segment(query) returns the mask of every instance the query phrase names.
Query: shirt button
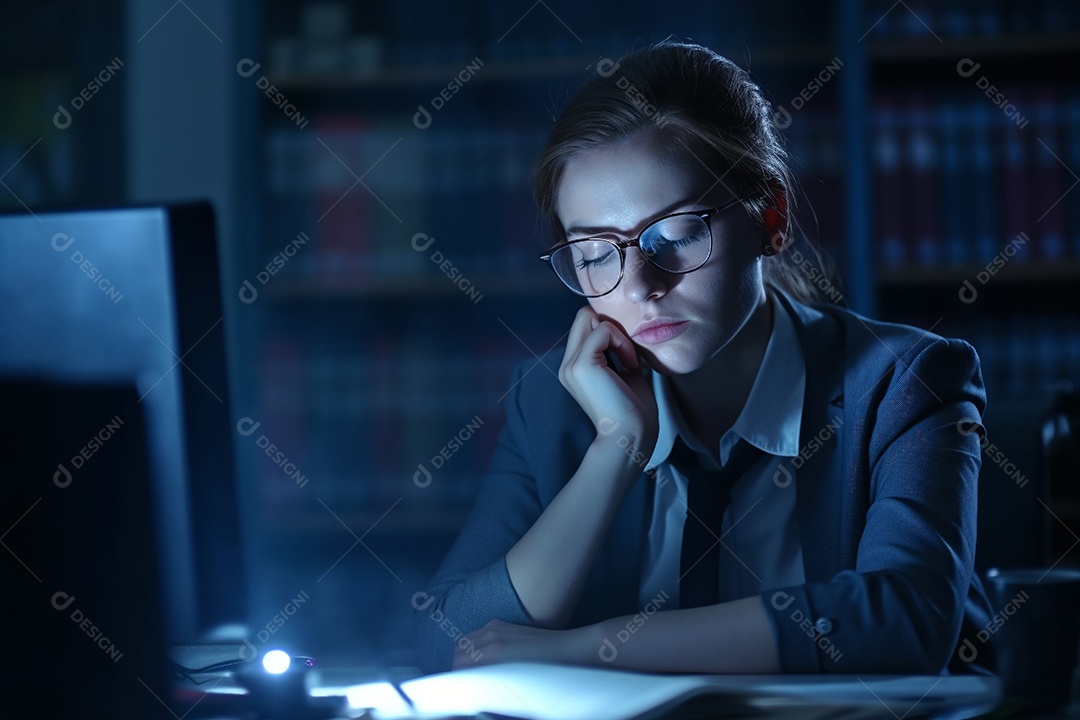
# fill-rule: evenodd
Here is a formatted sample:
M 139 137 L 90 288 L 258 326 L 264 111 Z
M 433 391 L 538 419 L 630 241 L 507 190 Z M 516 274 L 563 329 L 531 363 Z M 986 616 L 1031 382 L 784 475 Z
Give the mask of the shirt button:
M 816 620 L 815 625 L 816 630 L 822 635 L 826 635 L 832 632 L 833 628 L 833 623 L 829 618 L 821 617 Z

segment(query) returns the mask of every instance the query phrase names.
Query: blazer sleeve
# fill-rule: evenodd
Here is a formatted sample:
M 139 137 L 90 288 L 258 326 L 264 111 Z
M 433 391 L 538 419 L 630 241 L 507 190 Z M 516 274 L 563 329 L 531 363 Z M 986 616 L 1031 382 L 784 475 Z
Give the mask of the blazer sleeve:
M 413 595 L 414 617 L 413 646 L 417 661 L 424 672 L 438 672 L 450 669 L 456 644 L 468 653 L 467 641 L 462 637 L 494 619 L 525 625 L 532 624 L 510 581 L 505 562 L 505 555 L 537 520 L 543 510 L 528 460 L 529 444 L 524 413 L 521 408 L 523 369 L 519 367 L 512 376 L 512 390 L 506 395 L 506 420 L 476 502 L 463 527 L 427 590 Z
M 848 391 L 857 447 L 845 451 L 844 478 L 822 478 L 828 482 L 844 482 L 849 491 L 868 493 L 864 527 L 858 543 L 855 568 L 840 572 L 829 581 L 764 591 L 760 594 L 776 635 L 782 670 L 793 673 L 941 673 L 956 646 L 974 566 L 978 477 L 981 464 L 981 420 L 985 397 L 977 355 L 967 342 L 938 338 L 922 349 L 908 366 L 898 362 L 888 374 L 871 379 L 858 391 L 868 396 L 862 399 Z

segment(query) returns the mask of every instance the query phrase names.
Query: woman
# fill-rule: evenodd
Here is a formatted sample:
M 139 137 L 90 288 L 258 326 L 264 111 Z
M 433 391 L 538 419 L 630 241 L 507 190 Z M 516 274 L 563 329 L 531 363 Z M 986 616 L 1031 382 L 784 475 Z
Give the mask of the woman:
M 588 298 L 569 331 L 565 350 L 544 363 L 555 372 L 518 370 L 506 399 L 507 421 L 477 505 L 428 590 L 416 595 L 416 650 L 428 671 L 510 660 L 552 661 L 653 671 L 746 672 L 936 673 L 963 665 L 956 652 L 962 629 L 983 626 L 987 604 L 973 569 L 980 424 L 985 399 L 977 358 L 971 346 L 911 328 L 869 320 L 817 298 L 805 272 L 794 261 L 793 183 L 762 92 L 743 70 L 704 47 L 666 42 L 599 65 L 558 119 L 534 175 L 537 200 L 560 239 L 544 257 L 571 291 Z

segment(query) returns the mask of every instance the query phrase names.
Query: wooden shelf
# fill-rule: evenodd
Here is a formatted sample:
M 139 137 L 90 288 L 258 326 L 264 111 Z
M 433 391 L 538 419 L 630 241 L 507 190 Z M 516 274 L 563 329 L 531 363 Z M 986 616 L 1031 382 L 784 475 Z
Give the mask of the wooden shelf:
M 338 518 L 360 537 L 371 531 L 371 535 L 453 534 L 457 532 L 464 522 L 466 515 L 464 510 L 435 511 L 431 510 L 410 512 L 399 507 L 396 511 L 384 517 L 382 512 L 366 511 L 357 511 L 337 513 Z M 292 532 L 318 534 L 337 533 L 347 534 L 345 528 L 328 512 L 303 511 L 293 515 L 268 514 L 266 523 L 273 532 Z
M 876 42 L 869 45 L 868 54 L 872 62 L 889 63 L 969 57 L 977 61 L 994 58 L 1080 55 L 1080 32 L 1050 34 L 949 38 L 940 42 L 932 37 L 917 37 Z M 472 59 L 466 58 L 460 62 L 410 67 L 385 67 L 367 71 L 295 72 L 272 75 L 271 82 L 283 91 L 316 91 L 367 88 L 387 88 L 423 85 L 444 85 L 457 76 Z M 523 81 L 585 75 L 601 56 L 570 56 L 489 61 L 479 68 L 468 82 L 487 83 Z M 793 66 L 828 62 L 836 55 L 834 46 L 821 44 L 772 47 L 757 51 L 747 58 L 739 55 L 739 48 L 716 48 L 752 72 L 763 68 Z
M 391 298 L 399 299 L 412 297 L 420 299 L 470 297 L 449 277 L 433 275 L 420 275 L 368 277 L 315 277 L 296 279 L 278 279 L 267 291 L 274 297 L 284 299 L 306 298 L 310 299 Z M 482 296 L 532 295 L 545 296 L 559 295 L 566 292 L 552 274 L 529 273 L 517 275 L 509 272 L 498 275 L 463 275 Z
M 905 62 L 915 60 L 955 58 L 970 58 L 978 62 L 989 58 L 1050 56 L 1064 54 L 1080 54 L 1080 32 L 1034 35 L 1003 35 L 995 37 L 978 37 L 948 38 L 940 42 L 932 37 L 921 37 L 904 40 L 889 40 L 871 44 L 868 51 L 869 57 L 873 62 Z
M 446 84 L 460 73 L 468 61 L 453 65 L 434 65 L 414 67 L 391 67 L 365 72 L 299 72 L 275 76 L 271 81 L 281 90 L 335 90 L 353 88 L 403 87 L 417 85 Z M 540 59 L 534 62 L 511 61 L 498 64 L 484 64 L 468 82 L 489 82 L 523 80 L 571 75 L 584 72 L 596 58 Z
M 915 266 L 878 269 L 877 282 L 883 288 L 900 288 L 909 286 L 950 285 L 960 286 L 966 280 L 977 286 L 981 285 L 977 279 L 979 273 L 986 271 L 986 264 L 966 264 L 958 266 Z M 1054 262 L 1042 260 L 1010 261 L 989 279 L 987 283 L 1027 283 L 1080 281 L 1080 262 L 1075 260 Z
M 316 91 L 367 88 L 386 88 L 422 85 L 445 85 L 458 75 L 472 59 L 467 58 L 458 63 L 408 67 L 388 67 L 365 72 L 298 72 L 271 76 L 271 82 L 282 91 Z M 483 65 L 468 82 L 473 83 L 511 82 L 585 75 L 602 55 L 594 56 L 548 57 L 530 59 L 494 60 Z M 735 60 L 752 72 L 763 67 L 823 63 L 830 61 L 835 55 L 834 48 L 826 45 L 814 44 L 769 48 Z

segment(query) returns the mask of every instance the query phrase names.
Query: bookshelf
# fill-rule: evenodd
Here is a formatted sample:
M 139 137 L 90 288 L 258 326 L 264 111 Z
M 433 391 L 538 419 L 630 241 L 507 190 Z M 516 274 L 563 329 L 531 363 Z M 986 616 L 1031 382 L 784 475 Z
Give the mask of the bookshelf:
M 866 52 L 875 91 L 868 96 L 867 117 L 870 128 L 879 303 L 887 312 L 908 304 L 909 311 L 896 317 L 916 324 L 945 319 L 945 328 L 964 337 L 964 329 L 1028 312 L 1030 321 L 1055 319 L 1064 330 L 1076 308 L 1060 302 L 1080 281 L 1080 205 L 1068 197 L 1080 164 L 1080 109 L 1076 80 L 1064 80 L 1050 69 L 1080 60 L 1078 13 L 1059 3 L 1047 2 L 1010 7 L 1004 19 L 961 3 L 947 3 L 886 13 L 868 40 Z M 1015 375 L 1045 378 L 1045 386 L 1008 385 L 1009 391 L 1027 397 L 1047 392 L 1054 384 L 1076 379 L 1069 368 L 1080 366 L 1080 358 L 1072 358 L 1051 375 L 1012 367 Z M 1022 338 L 1005 336 L 983 348 L 984 354 Z M 888 10 L 887 4 L 870 3 L 867 15 Z M 1062 350 L 1075 346 L 1075 339 L 1063 335 Z M 929 291 L 939 304 L 915 297 Z M 1002 307 L 1002 299 L 1012 297 L 1012 308 Z M 904 21 L 918 13 L 922 22 Z
M 494 445 L 512 367 L 557 344 L 580 305 L 536 258 L 546 245 L 528 189 L 528 175 L 546 137 L 553 112 L 599 57 L 616 57 L 644 40 L 630 10 L 614 25 L 598 9 L 573 9 L 578 36 L 553 17 L 569 10 L 552 3 L 552 13 L 514 26 L 528 6 L 474 1 L 457 8 L 468 20 L 440 15 L 446 28 L 416 27 L 390 2 L 358 8 L 343 3 L 295 1 L 268 8 L 259 66 L 244 66 L 262 94 L 260 158 L 265 219 L 252 267 L 265 268 L 264 275 L 248 278 L 258 293 L 265 340 L 260 362 L 264 428 L 294 464 L 326 488 L 320 496 L 342 517 L 372 521 L 398 499 L 402 504 L 378 526 L 388 534 L 418 530 L 451 535 L 468 509 Z M 806 193 L 818 210 L 818 231 L 827 247 L 839 245 L 842 210 L 828 186 L 840 176 L 841 147 L 834 127 L 835 90 L 827 88 L 790 128 L 796 168 L 814 179 Z M 821 27 L 822 33 L 748 49 L 732 38 L 728 51 L 789 96 L 799 89 L 784 79 L 794 67 L 800 80 L 832 59 L 826 19 L 816 14 L 791 20 Z M 260 479 L 267 527 L 283 533 L 333 531 L 326 510 L 282 485 L 281 468 L 264 460 Z M 452 478 L 418 493 L 411 477 L 462 425 L 479 416 L 484 423 L 447 465 Z M 707 42 L 722 12 L 711 3 L 690 3 L 680 22 L 687 36 Z M 729 13 L 749 28 L 754 20 L 740 9 Z M 420 105 L 429 112 L 428 125 L 416 121 Z M 360 482 L 356 467 L 375 468 Z M 345 337 L 356 325 L 363 340 Z M 500 39 L 511 26 L 519 37 Z
M 387 87 L 405 87 L 444 82 L 462 70 L 460 65 L 441 64 L 436 66 L 410 67 L 391 67 L 378 72 L 370 70 L 336 71 L 329 73 L 294 71 L 274 75 L 274 84 L 284 90 L 297 91 L 316 90 L 321 91 Z M 512 60 L 493 65 L 474 79 L 478 83 L 500 83 L 568 77 L 574 79 L 582 77 L 602 54 L 565 57 L 554 57 L 526 60 Z M 827 63 L 831 47 L 820 44 L 807 44 L 799 46 L 780 48 L 769 48 L 753 54 L 754 68 L 787 67 L 797 64 L 813 65 Z
M 1080 58 L 1080 13 L 1073 4 L 1051 1 L 1026 3 L 973 3 L 953 0 L 940 3 L 849 3 L 871 29 L 862 41 L 865 83 L 851 94 L 859 96 L 868 132 L 869 176 L 877 315 L 971 341 L 980 355 L 989 399 L 985 418 L 990 437 L 1005 455 L 1003 461 L 984 453 L 981 483 L 980 563 L 1013 565 L 1055 562 L 1061 556 L 1045 557 L 1037 541 L 1056 521 L 1037 504 L 1040 498 L 1075 526 L 1076 487 L 1049 499 L 1035 482 L 1021 486 L 1007 478 L 1005 462 L 1035 479 L 1041 463 L 1037 429 L 1058 392 L 1080 381 L 1080 312 L 1074 298 L 1080 282 L 1080 204 L 1073 188 L 1080 170 L 1080 86 L 1072 69 Z M 847 152 L 860 150 L 849 142 Z
M 1080 201 L 1063 202 L 1042 222 L 1025 222 L 1036 198 L 1070 186 L 1072 175 L 1051 165 L 1032 137 L 1006 146 L 1011 121 L 977 83 L 989 76 L 1030 120 L 1021 132 L 1049 127 L 1066 164 L 1080 169 L 1080 107 L 1070 70 L 1080 55 L 1080 22 L 1070 3 L 980 4 L 959 0 L 937 3 L 839 0 L 829 13 L 796 1 L 765 11 L 738 4 L 687 2 L 675 18 L 661 7 L 547 2 L 550 13 L 533 3 L 474 0 L 412 18 L 405 4 L 291 0 L 263 8 L 260 68 L 246 79 L 260 106 L 255 161 L 261 216 L 244 268 L 265 268 L 266 282 L 247 276 L 260 293 L 253 307 L 259 347 L 253 368 L 262 431 L 311 482 L 299 490 L 263 448 L 253 446 L 257 513 L 273 547 L 301 577 L 316 555 L 329 565 L 360 536 L 403 581 L 389 585 L 387 626 L 368 634 L 406 637 L 410 596 L 437 565 L 472 502 L 496 441 L 512 368 L 557 344 L 579 305 L 535 258 L 545 246 L 526 181 L 558 107 L 595 61 L 671 34 L 707 44 L 749 68 L 774 103 L 789 106 L 830 64 L 837 67 L 782 128 L 800 184 L 816 218 L 801 215 L 810 235 L 833 254 L 844 277 L 844 295 L 856 310 L 971 340 L 981 355 L 991 400 L 987 423 L 1012 461 L 1035 476 L 1034 429 L 1050 388 L 1080 368 L 1080 328 L 1071 294 L 1080 278 Z M 1024 561 L 1026 549 L 1009 539 L 1035 532 L 1038 516 L 985 514 L 980 537 L 995 557 Z M 378 583 L 388 580 L 383 568 L 358 549 L 334 583 L 347 595 L 353 573 Z M 1029 239 L 985 284 L 977 276 L 1021 230 Z M 415 474 L 465 434 L 426 486 L 417 485 Z M 986 462 L 983 483 L 1010 503 L 998 467 Z M 1025 211 L 1004 201 L 1014 187 L 1024 187 Z M 945 211 L 953 207 L 977 207 L 976 221 Z M 966 280 L 979 291 L 975 303 L 958 296 Z M 955 68 L 966 57 L 981 65 L 967 77 Z M 331 644 L 338 635 L 327 620 L 323 638 Z M 917 12 L 939 36 L 907 16 Z

